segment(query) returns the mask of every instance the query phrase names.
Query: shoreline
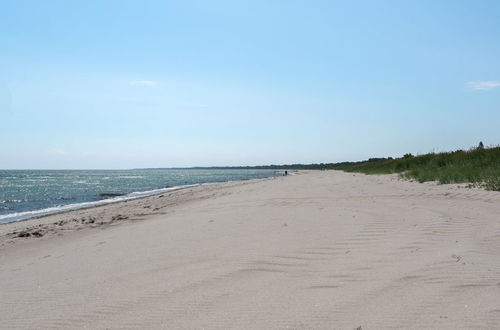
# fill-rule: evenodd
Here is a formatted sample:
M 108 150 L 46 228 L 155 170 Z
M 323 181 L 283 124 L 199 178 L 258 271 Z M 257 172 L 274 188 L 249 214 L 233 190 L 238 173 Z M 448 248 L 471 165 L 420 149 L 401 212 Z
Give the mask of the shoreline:
M 177 186 L 166 188 L 162 188 L 144 191 L 140 191 L 109 198 L 104 198 L 100 200 L 55 206 L 42 209 L 27 211 L 17 212 L 9 214 L 0 215 L 0 226 L 4 224 L 29 220 L 78 210 L 91 208 L 116 203 L 142 198 L 158 195 L 166 192 L 179 190 L 199 185 L 202 184 L 194 184 L 192 185 Z M 130 195 L 135 193 L 139 194 L 144 193 L 144 195 L 134 196 Z M 10 219 L 14 217 L 14 220 L 2 221 L 4 219 Z
M 171 191 L 174 191 L 184 189 L 201 185 L 222 183 L 229 182 L 235 182 L 252 180 L 256 179 L 243 179 L 241 180 L 233 180 L 213 182 L 206 182 L 161 188 L 157 188 L 143 191 L 135 191 L 118 196 L 109 198 L 105 198 L 100 200 L 55 206 L 39 209 L 11 213 L 0 215 L 0 226 L 4 224 L 28 220 L 77 210 L 90 208 L 110 204 L 122 202 L 157 195 Z M 273 178 L 278 176 L 270 176 L 262 179 Z M 9 219 L 6 222 L 5 219 Z
M 197 188 L 195 192 L 204 193 L 203 187 L 218 189 L 222 189 L 226 186 L 241 183 L 241 184 L 278 178 L 278 176 L 264 178 L 240 180 L 233 180 L 221 182 L 209 182 L 175 187 L 171 187 L 172 189 L 146 195 L 142 196 L 133 197 L 80 207 L 43 214 L 23 219 L 0 223 L 0 248 L 3 244 L 6 236 L 17 238 L 16 235 L 27 231 L 36 233 L 35 235 L 19 236 L 23 238 L 29 237 L 38 238 L 44 236 L 46 232 L 56 233 L 67 229 L 57 223 L 63 221 L 67 224 L 73 222 L 70 231 L 76 225 L 84 225 L 84 227 L 97 227 L 100 225 L 108 225 L 118 220 L 127 220 L 129 216 L 123 219 L 119 211 L 120 205 L 127 205 L 131 203 L 133 208 L 143 200 L 152 202 L 160 196 L 167 195 L 173 198 L 179 197 L 177 193 L 187 189 Z M 176 202 L 181 203 L 186 201 L 182 200 Z M 78 231 L 84 228 L 78 227 Z M 154 215 L 152 212 L 149 216 Z
M 209 184 L 152 196 L 18 222 L 0 225 L 0 328 L 100 328 L 253 329 L 283 328 L 302 329 L 373 329 L 400 328 L 423 329 L 491 329 L 500 324 L 500 222 L 500 193 L 478 189 L 464 189 L 454 185 L 422 184 L 403 180 L 391 175 L 371 176 L 334 171 L 303 171 L 301 175 Z M 42 230 L 42 235 L 18 236 L 21 230 Z

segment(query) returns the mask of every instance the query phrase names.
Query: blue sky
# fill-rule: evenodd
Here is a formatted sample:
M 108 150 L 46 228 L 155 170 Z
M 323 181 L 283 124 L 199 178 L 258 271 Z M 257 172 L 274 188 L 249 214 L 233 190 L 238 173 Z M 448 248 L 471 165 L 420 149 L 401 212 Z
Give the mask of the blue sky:
M 500 1 L 115 1 L 44 1 L 2 0 L 0 4 L 0 168 L 117 168 L 331 162 L 447 150 L 471 147 L 481 140 L 487 145 L 500 144 Z

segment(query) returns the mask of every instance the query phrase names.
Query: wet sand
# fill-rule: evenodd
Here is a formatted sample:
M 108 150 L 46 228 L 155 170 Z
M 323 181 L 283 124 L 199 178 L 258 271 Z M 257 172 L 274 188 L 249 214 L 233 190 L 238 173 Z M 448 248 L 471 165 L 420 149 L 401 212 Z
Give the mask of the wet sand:
M 13 223 L 0 225 L 0 328 L 70 328 L 275 329 L 491 329 L 500 328 L 500 193 L 449 185 L 423 184 L 399 180 L 396 176 L 369 176 L 332 171 L 310 171 L 287 177 L 205 185 L 144 198 Z

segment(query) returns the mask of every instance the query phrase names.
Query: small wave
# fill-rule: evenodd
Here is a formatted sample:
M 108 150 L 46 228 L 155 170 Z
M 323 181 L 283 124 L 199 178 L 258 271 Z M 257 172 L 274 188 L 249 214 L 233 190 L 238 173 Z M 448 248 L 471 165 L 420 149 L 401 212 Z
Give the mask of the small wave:
M 172 191 L 200 185 L 201 184 L 193 184 L 191 185 L 186 185 L 170 187 L 144 191 L 133 192 L 127 195 L 110 198 L 97 201 L 77 203 L 64 205 L 60 205 L 38 210 L 18 212 L 0 215 L 0 223 L 4 223 L 17 221 L 39 216 L 53 214 L 73 210 L 89 207 L 107 204 L 149 196 L 164 192 Z
M 119 176 L 119 178 L 144 178 L 144 176 L 134 176 L 130 175 L 132 176 Z

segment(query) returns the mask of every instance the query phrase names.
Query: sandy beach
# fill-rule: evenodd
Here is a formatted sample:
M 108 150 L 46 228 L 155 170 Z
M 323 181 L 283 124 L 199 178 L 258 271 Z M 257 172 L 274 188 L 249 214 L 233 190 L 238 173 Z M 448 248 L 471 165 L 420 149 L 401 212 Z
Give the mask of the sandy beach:
M 370 176 L 333 171 L 306 171 L 294 176 L 204 185 L 144 198 L 13 223 L 0 225 L 0 328 L 62 328 L 116 329 L 133 328 L 208 329 L 385 329 L 500 329 L 500 193 L 451 185 L 423 184 L 401 180 L 392 175 Z

